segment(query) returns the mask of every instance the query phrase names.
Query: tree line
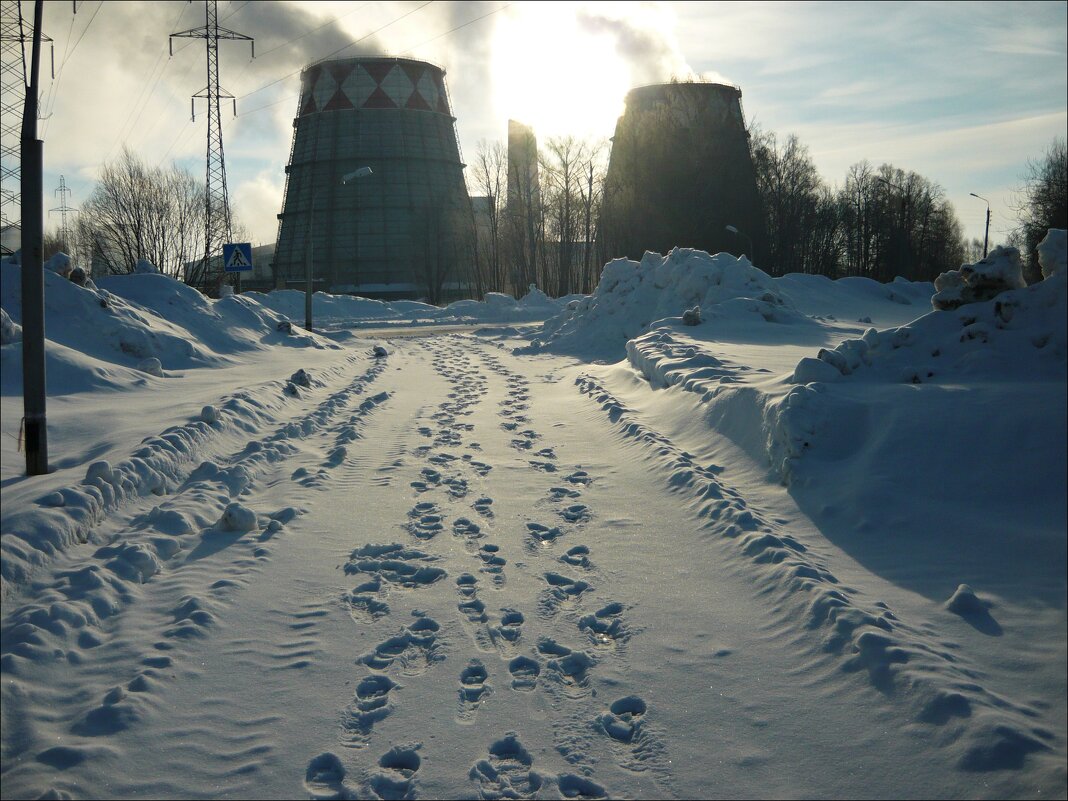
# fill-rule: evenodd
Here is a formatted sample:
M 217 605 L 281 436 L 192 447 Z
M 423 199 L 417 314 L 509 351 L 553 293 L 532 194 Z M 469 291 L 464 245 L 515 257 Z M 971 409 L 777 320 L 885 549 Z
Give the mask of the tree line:
M 133 272 L 138 259 L 146 259 L 167 275 L 199 288 L 204 287 L 218 270 L 218 265 L 204 263 L 207 209 L 205 184 L 176 163 L 168 168 L 149 165 L 125 147 L 115 161 L 104 164 L 99 178 L 87 199 L 83 202 L 65 241 L 62 233 L 45 238 L 45 258 L 61 250 L 73 256 L 76 262 L 93 268 L 97 274 L 124 274 Z M 218 229 L 211 237 L 215 243 L 228 241 L 223 214 L 215 213 L 212 220 Z M 233 232 L 240 235 L 240 226 L 234 225 Z
M 499 142 L 480 141 L 472 167 L 472 193 L 476 199 L 475 224 L 479 229 L 471 279 L 477 296 L 494 291 L 523 295 L 531 283 L 553 296 L 591 292 L 600 276 L 600 268 L 607 259 L 600 237 L 600 221 L 607 148 L 604 141 L 586 141 L 573 136 L 551 138 L 538 150 L 536 173 L 509 164 L 506 146 Z
M 835 277 L 863 276 L 886 282 L 899 275 L 912 280 L 932 280 L 941 272 L 982 257 L 982 242 L 966 237 L 942 186 L 926 177 L 885 163 L 876 168 L 865 160 L 850 166 L 841 186 L 831 187 L 821 178 L 807 149 L 793 134 L 781 140 L 774 133 L 752 128 L 750 144 L 768 241 L 757 247 L 759 266 L 774 276 L 798 271 Z M 619 254 L 601 228 L 609 145 L 568 136 L 548 139 L 537 152 L 537 173 L 510 168 L 505 147 L 501 142 L 479 143 L 470 175 L 472 195 L 476 196 L 475 237 L 446 237 L 442 228 L 457 229 L 472 225 L 468 216 L 454 211 L 425 221 L 427 240 L 440 243 L 423 254 L 429 286 L 444 287 L 444 245 L 455 240 L 470 263 L 469 283 L 476 298 L 491 290 L 522 295 L 531 283 L 553 296 L 593 291 L 604 263 Z M 71 228 L 69 243 L 52 234 L 45 241 L 45 257 L 64 249 L 80 263 L 101 265 L 110 273 L 130 273 L 139 258 L 146 258 L 166 274 L 199 287 L 204 280 L 205 188 L 187 169 L 151 167 L 126 149 L 116 161 L 107 163 Z M 1068 228 L 1068 160 L 1063 139 L 1056 139 L 1043 156 L 1028 163 L 1016 211 L 1019 224 L 1007 239 L 1022 250 L 1028 281 L 1038 280 L 1036 247 L 1048 228 Z
M 764 218 L 764 242 L 751 243 L 759 257 L 758 265 L 772 276 L 795 272 L 832 277 L 863 276 L 885 283 L 898 276 L 917 281 L 931 281 L 939 274 L 983 257 L 983 240 L 967 238 L 943 187 L 928 177 L 886 163 L 877 167 L 865 160 L 851 165 L 839 186 L 830 186 L 820 175 L 807 148 L 794 134 L 780 139 L 774 132 L 750 128 L 750 146 Z M 522 294 L 530 282 L 557 296 L 573 292 L 592 292 L 603 264 L 622 253 L 622 239 L 601 228 L 608 158 L 606 143 L 551 137 L 538 152 L 539 184 L 515 169 L 510 172 L 504 144 L 480 142 L 474 161 L 472 193 L 486 198 L 474 269 L 476 291 L 505 291 Z M 1056 140 L 1042 159 L 1029 163 L 1017 212 L 1018 226 L 1007 239 L 1023 252 L 1028 280 L 1038 280 L 1036 247 L 1048 228 L 1065 228 L 1068 174 L 1064 140 Z M 736 253 L 745 250 L 746 239 L 739 237 Z

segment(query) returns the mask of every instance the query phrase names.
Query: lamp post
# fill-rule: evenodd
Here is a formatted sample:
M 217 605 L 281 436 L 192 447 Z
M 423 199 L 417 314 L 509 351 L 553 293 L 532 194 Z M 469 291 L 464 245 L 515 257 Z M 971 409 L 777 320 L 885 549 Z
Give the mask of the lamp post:
M 985 259 L 987 255 L 989 227 L 991 215 L 990 205 L 989 200 L 974 193 L 969 193 L 970 195 L 986 202 L 987 206 L 985 231 L 984 236 L 984 245 L 983 258 Z
M 319 196 L 313 195 L 311 204 L 305 262 L 306 291 L 305 296 L 305 329 L 312 332 L 313 318 L 312 308 L 313 290 L 312 268 L 314 244 L 313 234 L 316 202 Z M 371 175 L 373 170 L 365 165 L 341 177 L 340 184 L 346 184 L 353 180 Z
M 739 236 L 745 237 L 749 245 L 749 253 L 750 259 L 752 258 L 754 249 L 751 237 L 738 229 L 733 225 L 726 225 L 725 230 Z

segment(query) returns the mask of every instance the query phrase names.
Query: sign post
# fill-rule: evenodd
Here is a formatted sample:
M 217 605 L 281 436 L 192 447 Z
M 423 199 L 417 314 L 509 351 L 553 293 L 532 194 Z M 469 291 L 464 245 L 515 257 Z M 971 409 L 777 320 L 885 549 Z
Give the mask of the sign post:
M 223 245 L 224 271 L 228 273 L 237 273 L 237 292 L 240 293 L 240 285 L 241 273 L 253 271 L 252 250 L 251 243 L 229 243 Z

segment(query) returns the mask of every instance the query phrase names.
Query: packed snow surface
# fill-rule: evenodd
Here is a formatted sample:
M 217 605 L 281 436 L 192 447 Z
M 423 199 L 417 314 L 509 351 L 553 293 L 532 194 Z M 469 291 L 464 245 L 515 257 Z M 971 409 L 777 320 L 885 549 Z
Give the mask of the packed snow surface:
M 304 331 L 302 292 L 246 293 L 213 301 L 150 269 L 80 287 L 56 264 L 45 271 L 51 474 L 27 479 L 18 447 L 22 353 L 18 266 L 0 266 L 0 406 L 3 412 L 0 536 L 3 797 L 617 798 L 676 797 L 1062 797 L 1066 796 L 1066 308 L 1064 232 L 1051 232 L 1042 247 L 1043 283 L 931 312 L 932 285 L 793 275 L 773 279 L 743 259 L 688 250 L 608 263 L 593 295 L 553 300 L 533 289 L 519 301 L 501 294 L 439 307 L 315 294 L 316 332 Z

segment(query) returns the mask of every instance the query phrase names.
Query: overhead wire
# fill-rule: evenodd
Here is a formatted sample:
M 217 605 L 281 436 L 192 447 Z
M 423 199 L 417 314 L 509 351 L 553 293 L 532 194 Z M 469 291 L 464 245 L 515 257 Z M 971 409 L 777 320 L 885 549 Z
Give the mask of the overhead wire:
M 54 97 L 55 93 L 58 88 L 59 80 L 62 75 L 62 70 L 66 63 L 71 41 L 74 22 L 76 17 L 76 13 L 72 13 L 64 48 L 59 74 L 53 77 L 41 106 L 49 110 L 42 116 L 45 121 L 44 130 L 42 133 L 43 138 L 48 126 L 47 121 L 51 116 L 51 110 L 54 106 Z
M 404 53 L 410 53 L 415 49 L 442 38 L 461 29 L 480 21 L 484 19 L 508 8 L 514 4 L 509 2 L 504 5 L 497 8 L 492 11 L 488 12 L 477 17 L 429 39 L 414 45 L 401 52 Z M 242 116 L 247 116 L 277 105 L 284 102 L 295 100 L 299 98 L 299 94 L 295 95 L 290 95 L 275 101 L 261 105 L 250 110 L 244 111 L 242 112 Z M 256 90 L 242 96 L 243 98 L 260 90 Z M 357 43 L 358 42 L 354 42 L 347 46 L 347 47 Z M 318 30 L 326 25 L 320 26 L 316 30 Z M 330 55 L 334 55 L 341 50 L 331 54 Z M 309 34 L 303 34 L 300 38 Z M 315 32 L 313 31 L 307 32 L 310 33 Z M 329 55 L 324 58 L 329 58 Z M 295 41 L 295 39 L 289 41 Z M 279 45 L 280 47 L 285 45 Z M 289 75 L 284 77 L 290 77 Z M 277 81 L 273 82 L 277 84 Z M 267 87 L 261 87 L 262 89 Z M 277 47 L 273 49 L 278 49 Z
M 355 9 L 344 14 L 338 15 L 313 29 L 290 39 L 260 54 L 257 58 L 261 59 L 282 48 L 321 30 L 326 27 L 358 12 L 375 2 L 375 0 L 371 0 L 371 2 L 364 3 Z
M 69 52 L 65 47 L 65 55 L 61 62 L 60 68 L 53 83 L 53 87 L 50 86 L 51 106 L 48 110 L 47 115 L 43 118 L 45 122 L 42 133 L 42 137 L 47 133 L 48 125 L 48 120 L 50 120 L 58 94 L 58 85 L 61 80 L 65 67 L 92 24 L 103 5 L 103 0 L 100 0 L 93 14 L 72 47 L 69 48 Z M 73 13 L 72 15 L 71 30 L 73 29 Z M 69 46 L 69 37 L 67 43 Z
M 459 30 L 493 15 L 510 7 L 513 3 L 510 2 L 498 8 L 451 29 L 443 33 L 412 46 L 400 53 L 405 54 L 410 54 L 417 48 L 435 41 Z
M 427 0 L 426 2 L 374 30 L 319 59 L 321 61 L 328 59 L 346 50 L 419 11 L 431 4 L 435 0 Z M 301 67 L 256 89 L 246 93 L 236 99 L 242 99 L 271 87 L 301 72 L 304 67 Z
M 111 147 L 105 160 L 110 159 L 116 148 L 121 142 L 125 142 L 130 133 L 134 130 L 157 87 L 163 75 L 170 63 L 170 59 L 164 62 L 163 57 L 168 50 L 168 45 L 164 44 L 148 77 L 137 100 L 132 106 Z M 184 4 L 169 28 L 171 30 L 175 29 L 189 6 Z M 157 68 L 160 69 L 153 82 L 152 75 L 156 73 Z

